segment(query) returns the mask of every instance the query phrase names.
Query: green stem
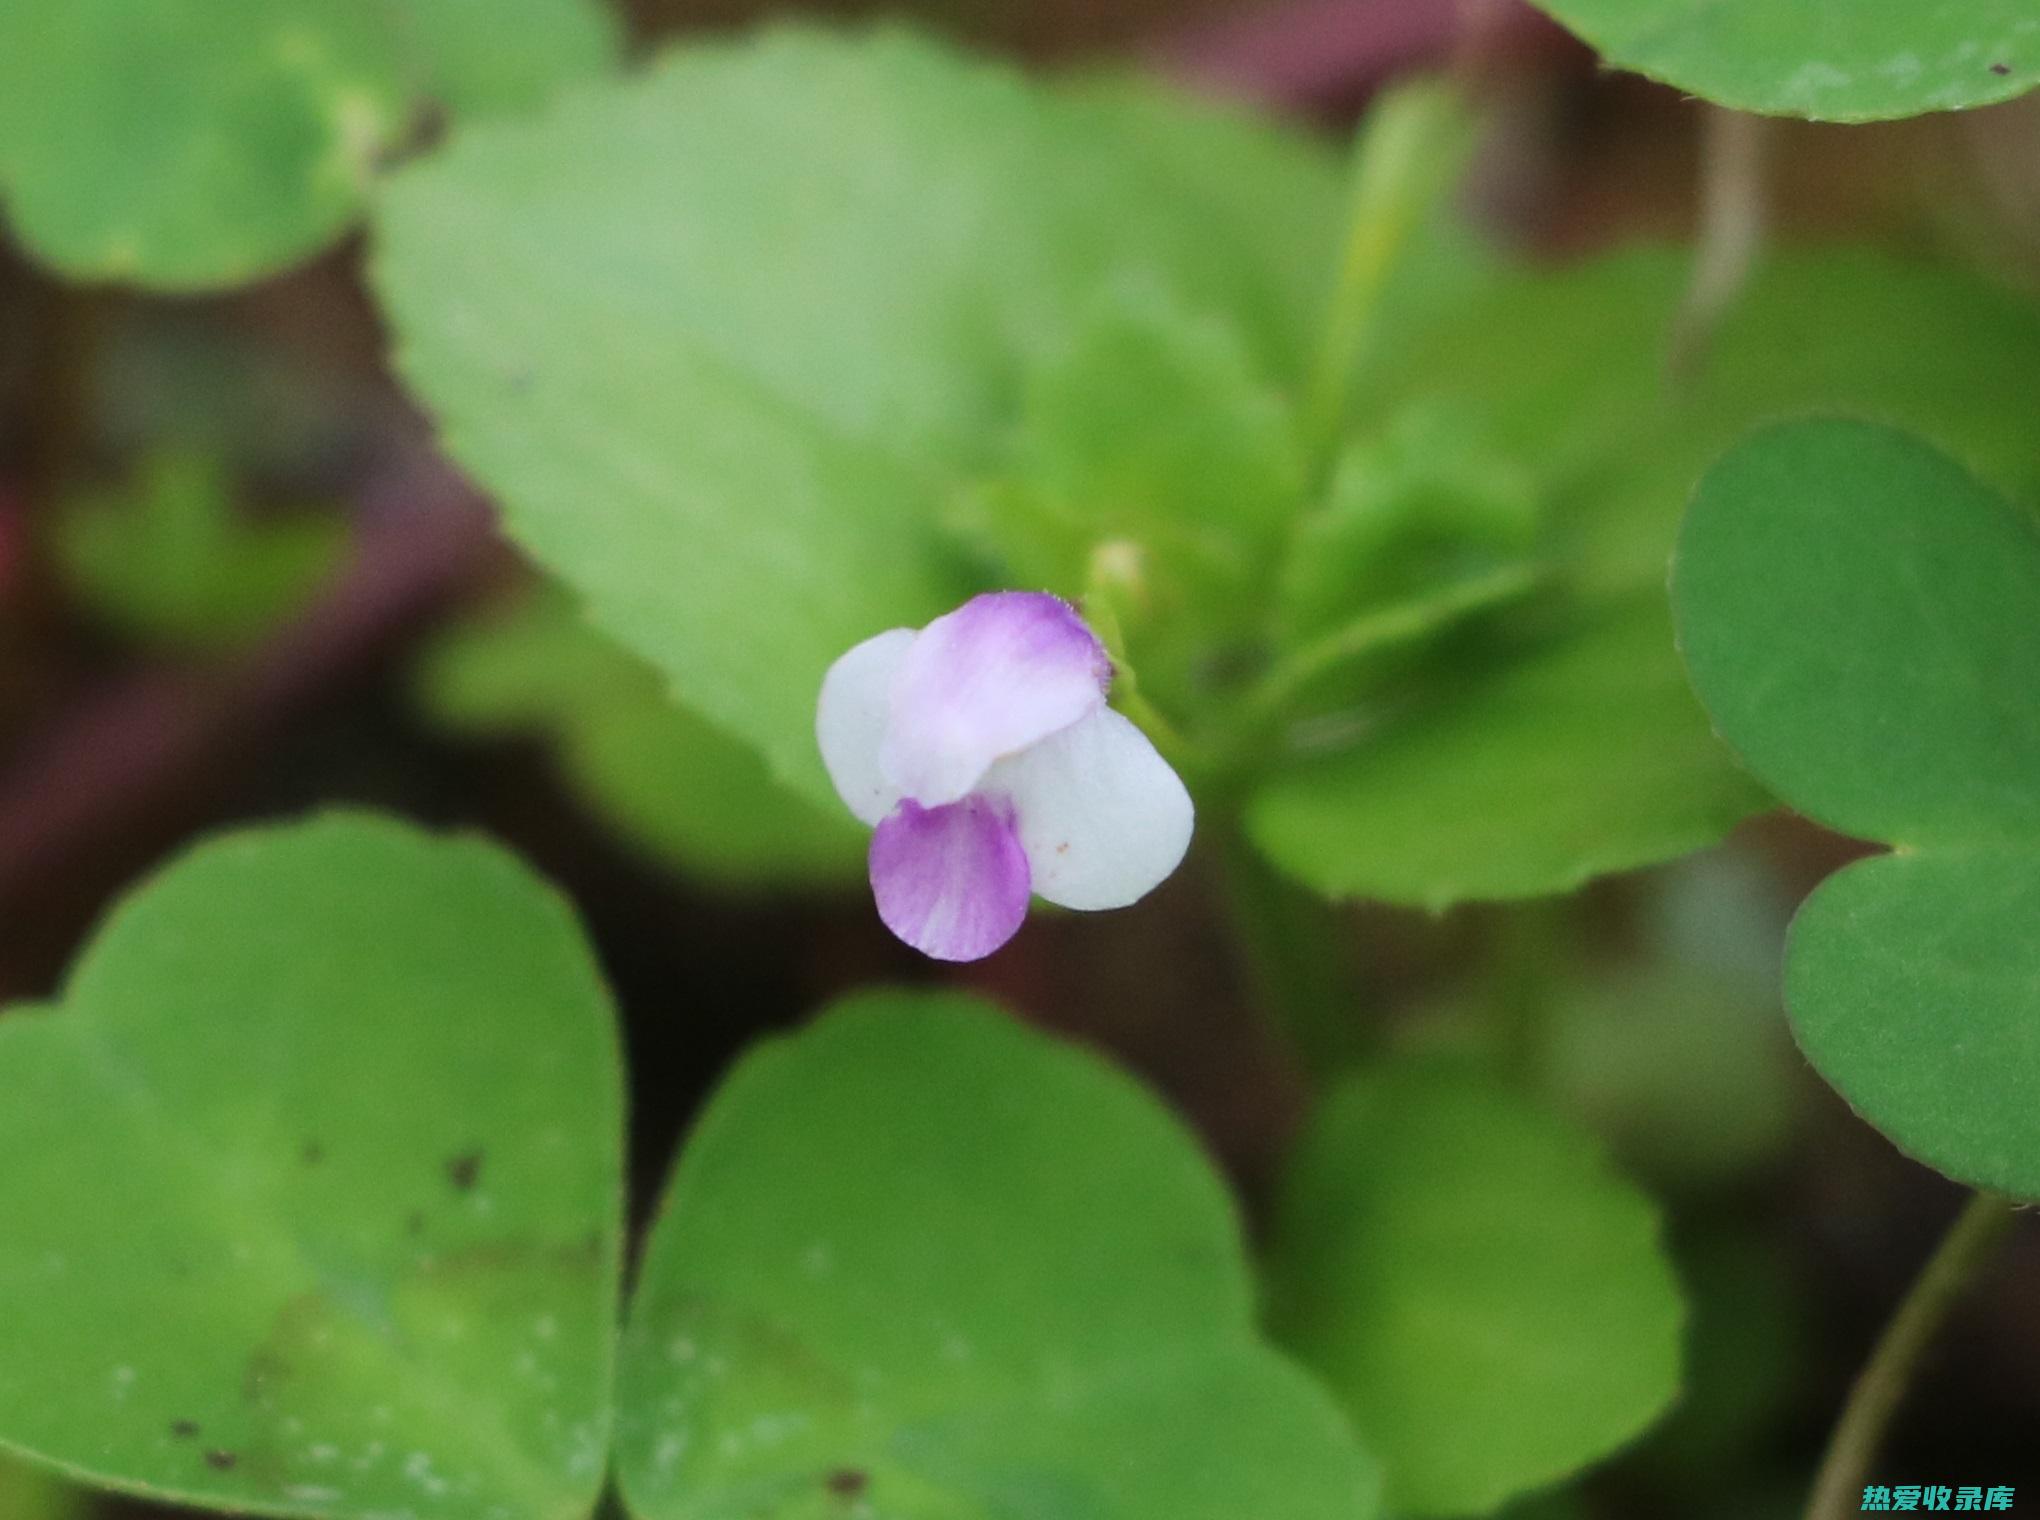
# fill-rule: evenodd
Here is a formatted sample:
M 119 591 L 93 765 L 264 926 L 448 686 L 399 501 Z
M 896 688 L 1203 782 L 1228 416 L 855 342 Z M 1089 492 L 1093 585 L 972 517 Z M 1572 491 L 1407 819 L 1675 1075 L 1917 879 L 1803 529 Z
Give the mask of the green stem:
M 1406 642 L 1459 615 L 1517 595 L 1535 583 L 1542 571 L 1530 565 L 1507 565 L 1455 584 L 1433 595 L 1366 612 L 1292 651 L 1266 672 L 1246 701 L 1247 712 L 1266 719 L 1279 713 L 1315 680 L 1346 664 Z
M 1532 900 L 1506 909 L 1498 926 L 1490 1007 L 1497 1056 L 1506 1079 L 1523 1086 L 1536 1081 L 1548 1058 L 1551 1021 L 1557 1009 L 1563 967 L 1572 961 L 1574 898 Z
M 1355 145 L 1348 222 L 1322 340 L 1304 399 L 1304 437 L 1314 459 L 1327 461 L 1344 420 L 1347 390 L 1355 359 L 1369 332 L 1381 291 L 1412 230 L 1433 202 L 1446 171 L 1450 146 L 1458 141 L 1461 116 L 1450 88 L 1432 81 L 1405 85 L 1383 95 L 1368 115 Z
M 1842 1520 L 1860 1513 L 1863 1488 L 1887 1428 L 1927 1348 L 1982 1265 L 1990 1259 L 2015 1218 L 2008 1198 L 1979 1191 L 1965 1205 L 1893 1316 L 1868 1362 L 1852 1386 L 1818 1473 L 1805 1520 Z
M 1373 1035 L 1358 1018 L 1360 1004 L 1357 969 L 1351 954 L 1351 929 L 1343 910 L 1277 874 L 1233 827 L 1222 827 L 1225 841 L 1221 860 L 1232 925 L 1252 994 L 1271 1025 L 1287 1039 L 1307 1072 L 1320 1077 L 1352 1065 L 1367 1054 Z

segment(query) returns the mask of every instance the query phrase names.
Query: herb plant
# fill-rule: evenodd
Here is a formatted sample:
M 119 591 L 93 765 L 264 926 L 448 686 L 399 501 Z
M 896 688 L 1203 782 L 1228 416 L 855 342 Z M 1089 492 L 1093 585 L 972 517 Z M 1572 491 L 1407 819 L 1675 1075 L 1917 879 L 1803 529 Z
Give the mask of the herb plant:
M 403 653 L 403 723 L 538 741 L 603 830 L 716 905 L 805 893 L 872 968 L 735 1055 L 691 1118 L 664 1182 L 632 1145 L 651 1015 L 610 984 L 603 899 L 420 805 L 366 807 L 344 786 L 185 841 L 106 912 L 60 979 L 0 1019 L 0 1516 L 58 1520 L 117 1495 L 226 1513 L 383 1520 L 1369 1520 L 1375 1516 L 1622 1514 L 1637 1464 L 1697 1482 L 1782 1402 L 1793 1311 L 1750 1238 L 1706 1221 L 1788 1146 L 1797 1096 L 1771 1008 L 1779 960 L 1791 1039 L 1865 1125 L 1972 1194 L 1843 1402 L 1826 1454 L 1787 1479 L 1812 1520 L 1856 1513 L 1934 1331 L 2040 1193 L 2040 440 L 2040 305 L 1974 261 L 1836 242 L 1745 248 L 1713 217 L 1698 241 L 1538 261 L 1485 236 L 1462 189 L 1483 134 L 1481 90 L 1419 74 L 1375 94 L 1344 157 L 1332 137 L 1122 69 L 1026 73 L 904 24 L 783 24 L 625 57 L 623 22 L 590 0 L 78 0 L 0 6 L 0 211 L 57 302 L 141 305 L 356 265 L 398 381 L 522 563 Z M 137 650 L 279 691 L 264 649 L 315 647 L 364 585 L 377 521 L 264 512 L 260 450 L 193 440 L 146 408 L 119 471 L 64 458 L 35 480 L 52 595 Z M 2006 102 L 2040 81 L 2040 14 L 2025 2 L 1549 0 L 1604 58 L 1731 110 L 1853 123 Z M 1284 1095 L 1252 1155 L 1218 1144 L 1056 1009 L 1015 958 L 1046 942 L 1174 1044 L 1190 1020 L 1148 970 L 1224 935 L 1217 1000 L 1275 1050 Z M 1774 950 L 1746 822 L 1783 805 L 1868 851 L 1816 887 Z M 1391 1019 L 1383 934 L 1446 947 Z M 1595 953 L 1593 904 L 1620 900 L 1648 970 Z M 658 1018 L 713 1021 L 729 984 L 680 977 Z M 805 953 L 785 935 L 743 952 L 747 975 Z

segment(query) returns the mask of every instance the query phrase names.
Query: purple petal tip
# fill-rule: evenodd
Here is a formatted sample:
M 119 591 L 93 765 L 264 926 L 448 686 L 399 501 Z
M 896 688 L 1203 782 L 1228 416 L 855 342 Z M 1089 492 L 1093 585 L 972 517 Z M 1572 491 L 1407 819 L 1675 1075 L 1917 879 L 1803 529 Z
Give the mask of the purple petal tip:
M 990 955 L 1016 934 L 1027 912 L 1031 883 L 1028 861 L 1004 808 L 989 799 L 975 796 L 932 809 L 904 800 L 875 830 L 869 856 L 870 879 L 881 920 L 899 939 L 928 956 L 945 961 L 971 961 Z

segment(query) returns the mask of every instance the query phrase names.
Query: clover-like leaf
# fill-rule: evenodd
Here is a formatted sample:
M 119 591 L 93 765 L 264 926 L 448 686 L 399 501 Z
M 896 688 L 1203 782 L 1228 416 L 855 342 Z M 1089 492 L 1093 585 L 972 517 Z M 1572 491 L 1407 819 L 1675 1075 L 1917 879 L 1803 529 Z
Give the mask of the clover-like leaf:
M 1140 1088 L 1088 1055 L 1055 1044 L 967 998 L 880 994 L 850 1000 L 804 1033 L 754 1052 L 726 1081 L 689 1140 L 646 1253 L 622 1357 L 618 1467 L 626 1502 L 642 1520 L 777 1520 L 863 1512 L 919 1520 L 987 1520 L 995 1514 L 1118 1520 L 1362 1520 L 1376 1512 L 1376 1475 L 1322 1390 L 1257 1336 L 1239 1224 L 1225 1190 L 1191 1137 Z
M 0 1016 L 0 1444 L 120 1490 L 240 1512 L 356 1520 L 401 1513 L 423 1520 L 575 1520 L 592 1510 L 606 1459 L 620 1227 L 620 1075 L 607 998 L 587 947 L 565 904 L 512 859 L 479 841 L 436 839 L 371 815 L 337 815 L 208 841 L 170 866 L 118 908 L 81 960 L 57 1007 Z
M 1687 93 L 1738 109 L 1832 121 L 1863 121 L 1975 106 L 2016 96 L 2040 83 L 2040 16 L 2026 0 L 1825 0 L 1815 5 L 1773 0 L 1539 0 L 1539 4 L 1597 48 L 1609 63 L 1656 77 Z
M 1899 847 L 1896 854 L 1857 863 L 1823 885 L 1797 916 L 1788 945 L 1787 997 L 1795 1035 L 1811 1060 L 1860 1113 L 1909 1153 L 1962 1181 L 2040 1197 L 2040 956 L 2025 925 L 2040 898 L 2040 525 L 1937 450 L 1889 427 L 1815 420 L 1758 431 L 1721 460 L 1702 482 L 1681 533 L 1672 582 L 1682 648 L 1693 683 L 1721 733 L 1780 797 L 1822 823 Z
M 1613 1172 L 1588 1138 L 1495 1082 L 1448 1065 L 1412 1064 L 1350 1079 L 1326 1099 L 1299 1145 L 1283 1190 L 1270 1255 L 1270 1320 L 1278 1337 L 1329 1382 L 1384 1465 L 1386 1502 L 1396 1514 L 1482 1514 L 1599 1459 L 1641 1431 L 1667 1407 L 1678 1387 L 1683 1309 L 1650 1202 Z
M 774 772 L 825 806 L 837 806 L 815 753 L 812 706 L 824 672 L 840 652 L 886 627 L 922 624 L 971 590 L 939 525 L 945 506 L 998 452 L 1029 355 L 1058 349 L 1098 291 L 1123 282 L 1226 317 L 1261 368 L 1278 377 L 1298 371 L 1317 282 L 1310 268 L 1331 241 L 1338 203 L 1335 168 L 1311 145 L 1127 84 L 1047 89 L 907 34 L 782 31 L 678 52 L 637 80 L 576 94 L 544 118 L 475 130 L 393 181 L 379 210 L 376 284 L 394 325 L 401 371 L 440 419 L 447 448 L 501 501 L 511 536 L 584 599 L 594 622 L 669 679 L 711 722 L 760 749 Z
M 598 70 L 614 53 L 614 27 L 596 0 L 302 0 L 68 0 L 0 7 L 0 192 L 15 230 L 31 250 L 74 278 L 124 280 L 172 288 L 215 286 L 254 278 L 315 252 L 358 214 L 381 156 L 403 146 L 421 99 L 435 99 L 462 113 L 532 104 L 559 81 Z

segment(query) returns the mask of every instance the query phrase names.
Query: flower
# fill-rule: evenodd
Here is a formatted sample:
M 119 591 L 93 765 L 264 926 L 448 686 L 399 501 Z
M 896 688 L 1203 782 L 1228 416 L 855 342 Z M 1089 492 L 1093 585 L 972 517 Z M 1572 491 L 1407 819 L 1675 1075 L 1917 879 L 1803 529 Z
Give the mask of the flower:
M 921 629 L 893 628 L 854 646 L 829 668 L 820 690 L 815 731 L 825 766 L 848 808 L 875 829 L 868 861 L 879 917 L 897 937 L 934 959 L 977 960 L 1000 948 L 1021 926 L 1031 893 L 1066 908 L 1090 910 L 1128 906 L 1164 880 L 1182 860 L 1192 832 L 1193 805 L 1180 779 L 1135 724 L 1105 704 L 1113 668 L 1101 644 L 1072 606 L 1049 594 L 1007 591 L 980 595 Z

